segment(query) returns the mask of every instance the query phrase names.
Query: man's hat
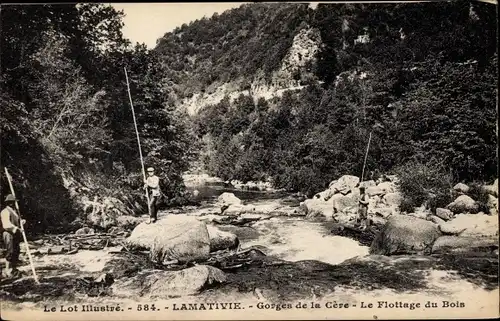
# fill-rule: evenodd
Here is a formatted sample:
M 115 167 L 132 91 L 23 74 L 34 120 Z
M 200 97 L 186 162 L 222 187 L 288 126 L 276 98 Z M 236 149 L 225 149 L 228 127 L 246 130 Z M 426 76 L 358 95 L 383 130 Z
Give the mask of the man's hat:
M 150 167 L 146 170 L 149 172 L 155 171 L 154 170 L 154 168 L 152 167 Z
M 5 202 L 14 202 L 18 200 L 12 195 L 12 194 L 8 194 L 5 199 Z

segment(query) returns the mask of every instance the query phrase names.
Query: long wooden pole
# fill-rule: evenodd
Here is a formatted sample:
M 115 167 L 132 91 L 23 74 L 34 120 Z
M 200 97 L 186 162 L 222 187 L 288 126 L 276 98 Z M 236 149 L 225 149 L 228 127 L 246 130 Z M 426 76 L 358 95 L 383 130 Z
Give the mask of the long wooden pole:
M 364 177 L 365 166 L 366 164 L 368 153 L 370 146 L 372 136 L 372 132 L 370 130 L 369 138 L 365 155 L 363 167 L 362 172 L 361 178 L 360 182 L 362 182 Z
M 144 164 L 139 134 L 136 120 L 135 113 L 132 100 L 129 83 L 128 76 L 125 66 L 124 69 L 126 78 L 128 94 L 132 111 L 133 119 L 136 133 L 139 151 L 142 170 L 143 177 L 144 181 L 146 181 L 146 177 Z M 151 209 L 149 195 L 147 188 L 145 192 L 148 206 L 148 211 L 150 217 L 151 215 Z
M 38 284 L 40 283 L 36 274 L 35 268 L 34 265 L 30 251 L 29 246 L 24 230 L 23 223 L 21 217 L 19 206 L 16 198 L 15 193 L 11 179 L 11 177 L 8 171 L 7 167 L 5 167 L 5 173 L 10 187 L 11 193 L 16 200 L 15 199 L 15 204 L 17 212 L 19 216 L 20 221 L 20 225 L 22 234 L 26 248 L 26 251 L 28 255 L 31 267 L 35 282 Z

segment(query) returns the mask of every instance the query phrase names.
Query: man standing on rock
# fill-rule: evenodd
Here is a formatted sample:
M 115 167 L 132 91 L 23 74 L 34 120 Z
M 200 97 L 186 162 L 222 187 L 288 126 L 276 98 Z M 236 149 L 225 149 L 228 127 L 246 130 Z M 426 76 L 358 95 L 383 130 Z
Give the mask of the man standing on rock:
M 361 224 L 361 229 L 363 230 L 367 228 L 369 224 L 369 220 L 367 215 L 368 209 L 369 199 L 367 195 L 365 193 L 365 188 L 366 187 L 362 186 L 358 189 L 360 189 L 360 196 L 358 212 L 359 217 L 358 218 Z
M 26 220 L 21 220 L 19 215 L 14 208 L 16 200 L 13 195 L 9 194 L 5 199 L 6 207 L 0 212 L 1 222 L 0 230 L 1 228 L 3 242 L 6 249 L 6 260 L 5 277 L 13 277 L 17 271 L 15 266 L 19 263 L 20 243 L 22 238 L 21 229 L 21 223 L 24 224 Z
M 160 182 L 158 177 L 154 173 L 154 168 L 150 167 L 147 169 L 148 177 L 144 183 L 144 189 L 147 190 L 149 197 L 150 218 L 149 223 L 153 223 L 157 221 L 158 201 L 161 194 L 160 189 Z

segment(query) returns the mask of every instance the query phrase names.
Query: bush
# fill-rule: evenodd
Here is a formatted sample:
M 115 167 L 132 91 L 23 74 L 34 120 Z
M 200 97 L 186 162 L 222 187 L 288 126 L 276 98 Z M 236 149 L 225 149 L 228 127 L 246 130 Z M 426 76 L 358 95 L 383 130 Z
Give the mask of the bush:
M 444 207 L 453 200 L 452 189 L 452 175 L 446 172 L 442 165 L 434 162 L 429 162 L 425 164 L 421 162 L 411 161 L 393 170 L 399 178 L 399 189 L 403 197 L 401 204 L 401 211 L 412 212 L 414 208 L 424 205 L 429 209 L 434 212 L 437 207 Z
M 476 182 L 474 182 L 470 184 L 469 185 L 470 188 L 467 194 L 477 202 L 479 206 L 479 211 L 489 214 L 488 198 L 488 192 L 484 189 L 482 185 Z

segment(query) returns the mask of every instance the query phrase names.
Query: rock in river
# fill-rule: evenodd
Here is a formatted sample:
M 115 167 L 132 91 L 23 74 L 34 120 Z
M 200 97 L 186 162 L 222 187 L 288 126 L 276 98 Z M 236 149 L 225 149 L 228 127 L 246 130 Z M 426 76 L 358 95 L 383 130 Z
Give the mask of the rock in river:
M 210 241 L 210 251 L 213 252 L 221 250 L 230 249 L 235 249 L 239 246 L 239 241 L 238 237 L 234 234 L 229 232 L 219 230 L 218 228 L 212 225 L 207 225 Z
M 132 232 L 127 242 L 131 247 L 140 248 L 145 248 L 150 250 L 152 259 L 157 262 L 161 262 L 176 259 L 180 262 L 185 262 L 203 260 L 208 258 L 210 250 L 210 242 L 209 235 L 206 224 L 193 217 L 182 215 L 167 215 L 166 217 L 152 224 L 140 223 Z
M 326 201 L 322 199 L 318 198 L 314 198 L 312 199 L 308 199 L 301 203 L 300 204 L 300 209 L 306 214 L 308 218 L 319 217 L 324 217 L 329 220 L 331 220 L 333 215 L 333 207 L 334 201 L 333 197 Z
M 370 253 L 373 254 L 391 255 L 402 254 L 425 254 L 430 252 L 433 243 L 441 234 L 437 225 L 429 221 L 410 216 L 398 215 L 396 216 L 391 216 L 380 232 L 371 244 Z
M 481 253 L 492 253 L 496 249 L 498 249 L 498 238 L 494 237 L 485 237 L 481 238 L 470 236 L 440 236 L 434 243 L 432 249 L 432 254 L 456 253 L 467 254 L 467 256 L 475 256 Z
M 494 236 L 498 235 L 498 231 L 499 227 L 498 222 L 498 216 L 493 216 L 487 215 L 483 213 L 476 214 L 459 214 L 453 219 L 438 226 L 443 233 L 464 236 Z
M 197 294 L 204 286 L 216 283 L 222 283 L 226 281 L 226 275 L 220 270 L 211 266 L 199 265 L 190 268 L 178 271 L 165 271 L 157 270 L 145 272 L 134 277 L 130 278 L 126 278 L 116 281 L 111 287 L 113 294 L 119 297 L 135 297 L 133 296 L 165 298 Z
M 225 192 L 219 196 L 218 199 L 218 203 L 221 205 L 228 205 L 226 206 L 233 205 L 241 205 L 242 203 L 242 201 L 232 193 Z
M 478 213 L 479 209 L 479 206 L 476 201 L 475 201 L 470 197 L 466 195 L 461 195 L 455 199 L 455 200 L 446 207 L 456 214 L 461 213 Z

